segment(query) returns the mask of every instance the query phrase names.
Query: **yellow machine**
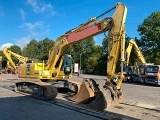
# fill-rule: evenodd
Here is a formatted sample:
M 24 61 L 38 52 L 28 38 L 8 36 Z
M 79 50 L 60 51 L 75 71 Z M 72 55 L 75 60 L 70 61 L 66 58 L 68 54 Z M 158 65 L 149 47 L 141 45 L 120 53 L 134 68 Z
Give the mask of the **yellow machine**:
M 25 63 L 28 61 L 28 58 L 20 55 L 11 51 L 12 50 L 9 50 L 6 48 L 3 49 L 3 54 L 4 54 L 8 61 L 7 62 L 6 69 L 7 73 L 12 73 L 17 74 L 19 70 L 18 71 L 18 66 L 14 63 L 11 57 L 12 56 L 13 56 L 19 60 L 20 62 Z
M 2 56 L 0 56 L 0 63 L 2 60 Z
M 134 51 L 138 58 L 142 64 L 146 64 L 146 61 L 141 51 L 136 43 L 134 39 L 131 39 L 129 42 L 129 44 L 126 50 L 126 64 L 128 67 L 130 56 L 130 52 L 131 54 L 132 47 L 134 47 Z
M 130 83 L 133 79 L 133 77 L 137 76 L 139 73 L 139 65 L 137 63 L 133 66 L 129 66 L 130 55 L 132 50 L 132 48 L 134 48 L 134 52 L 138 58 L 138 60 L 142 63 L 140 64 L 144 64 L 142 65 L 146 64 L 146 61 L 141 51 L 136 43 L 134 39 L 131 39 L 129 42 L 129 44 L 126 50 L 126 63 L 124 71 L 125 78 L 124 81 L 130 81 Z
M 47 70 L 45 65 L 47 65 L 44 62 L 40 63 L 41 62 L 36 62 L 20 64 L 19 70 L 20 69 L 19 77 L 24 78 L 32 78 L 41 79 L 41 81 L 45 81 L 44 82 L 51 79 L 60 79 L 69 78 L 73 75 L 71 74 L 72 72 L 72 65 L 71 56 L 66 54 L 64 55 L 57 61 L 56 68 L 55 70 Z
M 27 57 L 22 56 L 16 53 L 11 51 L 11 50 L 6 49 L 8 48 L 4 48 L 3 51 L 3 53 L 6 57 L 8 61 L 7 62 L 6 69 L 8 72 L 6 73 L 17 73 L 19 72 L 18 68 L 20 67 L 16 65 L 15 64 L 12 59 L 11 56 L 13 56 L 19 60 L 19 63 L 20 61 L 22 65 L 19 66 L 23 67 L 24 64 L 25 66 L 25 67 L 21 69 L 25 69 L 26 65 L 27 64 L 34 63 L 36 65 L 35 68 L 36 69 L 40 70 L 45 66 L 41 66 L 45 64 L 43 63 L 37 63 L 36 60 L 31 60 Z M 63 65 L 65 69 L 66 73 L 67 73 L 68 70 L 68 74 L 65 76 L 63 72 L 63 70 L 59 70 L 58 76 L 59 78 L 63 78 L 67 76 L 67 77 L 71 77 L 71 66 L 68 66 L 72 64 L 71 61 L 71 55 L 66 55 L 68 54 L 64 55 L 64 59 L 65 57 Z M 21 77 L 21 73 L 19 76 Z
M 135 82 L 136 80 L 136 82 L 147 83 L 147 82 L 150 83 L 147 81 L 150 81 L 154 83 L 153 81 L 156 81 L 155 84 L 159 83 L 157 81 L 159 80 L 155 79 L 152 78 L 158 78 L 156 77 L 150 77 L 155 75 L 151 73 L 152 74 L 148 74 L 148 71 L 146 70 L 150 69 L 154 69 L 154 68 L 158 69 L 158 66 L 157 66 L 152 63 L 147 63 L 141 51 L 135 41 L 136 40 L 131 39 L 129 43 L 127 50 L 126 48 L 127 57 L 126 55 L 127 59 L 126 61 L 127 67 L 125 68 L 125 72 L 126 70 L 128 74 L 125 75 L 127 75 L 127 79 L 131 81 L 131 82 Z M 139 60 L 140 60 L 141 64 L 139 65 L 132 66 L 128 66 L 129 62 L 130 55 L 132 48 L 133 47 L 134 47 L 134 51 Z M 151 72 L 150 70 L 149 72 Z
M 124 56 L 125 52 L 125 24 L 127 9 L 122 3 L 117 3 L 116 6 L 104 13 L 96 17 L 90 19 L 88 22 L 84 23 L 61 36 L 56 40 L 49 57 L 48 61 L 45 66 L 44 63 L 40 63 L 20 64 L 20 77 L 31 78 L 37 78 L 43 80 L 51 80 L 55 78 L 58 74 L 58 72 L 62 63 L 62 59 L 64 51 L 69 45 L 75 44 L 86 39 L 105 32 L 108 31 L 108 54 L 109 52 L 107 63 L 107 78 L 106 82 L 104 86 L 105 90 L 101 90 L 95 80 L 91 79 L 84 80 L 79 87 L 77 92 L 74 96 L 70 98 L 71 100 L 80 103 L 89 103 L 88 106 L 95 109 L 101 110 L 106 108 L 110 106 L 110 104 L 118 103 L 123 99 L 123 94 L 121 89 L 121 85 L 123 80 L 123 68 L 125 60 Z M 16 83 L 17 91 L 25 93 L 30 94 L 41 99 L 47 99 L 56 97 L 57 93 L 56 87 L 48 83 L 40 82 L 31 82 L 28 81 Z M 120 56 L 121 64 L 121 70 L 120 74 L 116 74 L 115 71 L 117 62 Z M 65 82 L 65 85 L 71 87 L 76 87 L 75 83 Z M 106 14 L 115 9 L 114 14 L 110 17 L 105 17 Z

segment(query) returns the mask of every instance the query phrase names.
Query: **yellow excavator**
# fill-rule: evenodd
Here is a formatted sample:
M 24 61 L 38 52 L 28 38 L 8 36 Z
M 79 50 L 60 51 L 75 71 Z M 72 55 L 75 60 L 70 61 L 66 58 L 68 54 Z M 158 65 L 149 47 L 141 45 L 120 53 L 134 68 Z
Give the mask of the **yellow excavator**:
M 134 76 L 137 76 L 135 75 L 139 74 L 139 66 L 136 62 L 134 66 L 129 66 L 130 55 L 133 48 L 135 54 L 138 58 L 139 62 L 140 60 L 141 65 L 145 65 L 146 63 L 145 57 L 144 57 L 143 53 L 142 53 L 134 39 L 131 39 L 129 42 L 128 46 L 126 50 L 126 63 L 124 71 L 125 78 L 124 81 L 129 81 L 131 82 Z
M 2 60 L 2 56 L 0 56 L 0 63 Z
M 143 83 L 145 83 L 146 79 L 145 81 L 146 77 L 146 70 L 149 66 L 150 67 L 154 66 L 154 63 L 147 63 L 143 54 L 136 43 L 134 39 L 131 39 L 127 48 L 126 51 L 127 55 L 126 53 L 126 65 L 127 65 L 124 71 L 127 71 L 125 75 L 130 82 L 136 82 L 134 81 L 138 82 L 136 81 Z M 139 60 L 141 64 L 140 65 L 136 64 L 135 66 L 128 66 L 129 64 L 130 52 L 131 54 L 132 47 L 134 47 L 134 52 L 138 58 L 138 60 Z
M 19 70 L 18 71 L 18 66 L 14 63 L 11 57 L 12 56 L 13 56 L 19 60 L 19 62 L 25 63 L 29 60 L 28 57 L 25 57 L 20 55 L 16 53 L 11 51 L 12 50 L 8 50 L 5 46 L 5 48 L 3 48 L 3 53 L 7 59 L 7 63 L 6 68 L 7 73 L 11 73 L 18 74 Z
M 146 64 L 146 61 L 141 51 L 136 43 L 134 39 L 131 39 L 129 42 L 129 44 L 126 50 L 126 65 L 128 66 L 129 65 L 129 61 L 132 48 L 133 46 L 134 48 L 134 52 L 142 64 Z
M 32 60 L 27 57 L 25 57 L 16 53 L 11 51 L 12 50 L 9 50 L 5 47 L 3 50 L 3 54 L 5 55 L 7 59 L 7 63 L 6 68 L 7 73 L 18 73 L 19 71 L 19 66 L 16 65 L 13 61 L 11 57 L 12 56 L 13 56 L 19 60 L 20 64 L 24 63 L 25 64 L 35 62 L 33 63 L 37 63 L 35 59 Z M 72 66 L 72 62 L 71 55 L 66 54 L 64 55 L 63 68 L 67 69 L 65 70 L 67 74 L 67 70 L 68 72 L 68 74 L 67 75 L 63 73 L 62 66 L 57 77 L 60 78 L 71 77 L 72 69 L 71 64 Z M 51 47 L 51 50 L 50 51 L 53 49 Z M 48 53 L 50 54 L 50 52 Z M 37 67 L 39 67 L 38 65 Z
M 82 24 L 77 27 L 70 30 L 64 34 L 57 38 L 55 42 L 47 62 L 46 64 L 42 63 L 38 63 L 20 64 L 20 71 L 19 76 L 25 78 L 33 78 L 42 79 L 38 82 L 29 81 L 16 83 L 16 91 L 29 94 L 40 99 L 54 99 L 57 95 L 57 88 L 53 84 L 40 81 L 50 80 L 55 80 L 55 78 L 58 74 L 58 72 L 62 63 L 62 59 L 64 51 L 71 45 L 86 40 L 91 37 L 95 36 L 99 34 L 104 33 L 108 32 L 108 49 L 107 72 L 107 79 L 103 87 L 105 88 L 100 88 L 95 80 L 91 78 L 90 79 L 86 79 L 82 82 L 80 86 L 76 85 L 76 83 L 70 82 L 66 80 L 63 85 L 75 90 L 73 90 L 76 94 L 69 99 L 78 103 L 82 103 L 87 104 L 91 108 L 99 110 L 103 110 L 113 104 L 119 103 L 123 99 L 123 95 L 121 87 L 124 76 L 123 75 L 123 68 L 125 61 L 125 32 L 125 25 L 127 10 L 126 6 L 121 3 L 117 3 L 116 6 L 96 17 L 90 19 L 85 23 Z M 119 59 L 121 62 L 121 72 L 118 74 L 115 73 L 117 62 Z M 113 15 L 108 17 L 105 16 L 108 12 L 115 10 Z

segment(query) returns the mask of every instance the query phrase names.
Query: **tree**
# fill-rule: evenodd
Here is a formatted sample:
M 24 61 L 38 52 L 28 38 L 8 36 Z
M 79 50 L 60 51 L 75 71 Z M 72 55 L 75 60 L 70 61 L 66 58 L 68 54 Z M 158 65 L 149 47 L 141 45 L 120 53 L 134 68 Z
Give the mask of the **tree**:
M 140 33 L 141 38 L 140 43 L 141 46 L 143 51 L 144 51 L 145 55 L 147 59 L 147 61 L 151 62 L 155 62 L 159 64 L 160 64 L 160 62 L 156 61 L 156 58 L 160 58 L 160 12 L 153 12 L 148 18 L 144 19 L 143 23 L 138 26 L 138 30 Z
M 99 57 L 100 57 L 102 53 L 101 50 L 102 52 L 102 47 L 97 45 L 95 45 L 95 42 L 93 37 L 89 38 L 84 41 L 80 42 L 76 44 L 74 44 L 68 48 L 65 52 L 65 53 L 70 54 L 71 54 L 72 58 L 74 63 L 78 63 L 80 64 L 81 62 L 81 68 L 83 71 L 83 73 L 86 73 L 91 74 L 95 72 L 95 67 L 97 66 Z
M 53 46 L 54 42 L 54 41 L 48 38 L 43 39 L 45 40 L 38 41 L 34 39 L 31 40 L 29 44 L 27 44 L 27 45 L 23 50 L 23 55 L 28 57 L 31 58 L 37 59 L 40 60 L 47 60 L 49 56 L 48 57 L 49 51 Z
M 53 46 L 54 45 L 54 41 L 48 38 L 43 39 L 45 40 L 39 41 L 38 45 L 39 51 L 38 49 L 39 53 L 37 57 L 39 60 L 48 60 L 49 55 L 48 57 L 49 51 Z
M 27 45 L 23 50 L 23 56 L 25 56 L 31 58 L 37 58 L 37 56 L 39 52 L 38 53 L 39 47 L 38 49 L 38 44 L 37 40 L 33 39 L 32 39 L 28 45 L 27 43 Z

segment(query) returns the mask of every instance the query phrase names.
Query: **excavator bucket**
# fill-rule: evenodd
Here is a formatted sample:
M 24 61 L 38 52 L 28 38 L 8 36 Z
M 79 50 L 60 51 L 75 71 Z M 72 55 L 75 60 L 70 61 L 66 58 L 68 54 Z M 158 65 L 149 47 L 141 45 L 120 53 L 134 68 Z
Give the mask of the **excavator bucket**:
M 70 99 L 75 102 L 80 103 L 87 103 L 88 102 L 95 97 L 95 94 L 90 85 L 90 81 L 89 83 L 86 79 L 85 82 L 84 80 L 80 86 L 80 88 L 77 94 L 71 97 Z
M 122 94 L 118 96 L 114 97 L 116 96 L 113 97 L 112 91 L 110 89 L 106 89 L 102 88 L 100 91 L 99 85 L 98 85 L 95 80 L 90 78 L 91 79 L 84 80 L 80 86 L 78 93 L 70 98 L 70 100 L 74 101 L 74 102 L 86 104 L 89 108 L 97 110 L 102 111 L 107 108 L 114 104 L 116 104 L 120 102 L 121 99 L 122 101 Z

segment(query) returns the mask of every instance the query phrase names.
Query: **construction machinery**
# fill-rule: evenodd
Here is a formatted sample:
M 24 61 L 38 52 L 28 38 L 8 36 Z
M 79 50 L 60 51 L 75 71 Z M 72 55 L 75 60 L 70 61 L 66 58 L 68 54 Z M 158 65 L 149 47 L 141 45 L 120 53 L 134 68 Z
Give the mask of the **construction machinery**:
M 43 81 L 48 80 L 54 80 L 58 74 L 60 67 L 62 63 L 62 59 L 64 51 L 71 45 L 86 40 L 91 37 L 95 36 L 99 34 L 108 32 L 108 49 L 107 72 L 107 79 L 104 85 L 104 88 L 100 88 L 95 80 L 91 78 L 89 79 L 85 79 L 82 83 L 77 90 L 77 84 L 65 80 L 64 85 L 73 90 L 76 94 L 69 99 L 71 100 L 80 103 L 88 104 L 89 107 L 98 110 L 102 110 L 110 106 L 111 104 L 118 103 L 123 99 L 123 95 L 121 87 L 124 76 L 123 75 L 123 68 L 125 60 L 124 56 L 125 50 L 125 22 L 126 18 L 127 10 L 126 6 L 121 3 L 117 3 L 115 7 L 96 17 L 92 18 L 88 21 L 69 31 L 63 35 L 58 38 L 55 42 L 47 62 L 46 64 L 42 63 L 37 63 L 21 64 L 20 67 L 20 74 L 19 72 L 20 77 L 29 78 L 37 78 L 43 80 Z M 57 93 L 56 87 L 49 83 L 45 83 L 40 81 L 38 82 L 31 82 L 28 81 L 16 83 L 16 91 L 25 93 L 33 95 L 41 99 L 55 98 Z M 116 66 L 119 59 L 121 62 L 121 72 L 118 74 L 115 73 Z M 108 13 L 113 10 L 115 10 L 113 15 L 108 17 L 104 16 Z
M 139 75 L 139 66 L 136 62 L 134 66 L 129 66 L 130 55 L 133 47 L 134 52 L 138 58 L 138 59 L 140 62 L 140 63 L 144 65 L 145 63 L 146 65 L 146 61 L 145 58 L 143 54 L 136 43 L 134 39 L 131 39 L 129 42 L 128 46 L 126 50 L 126 62 L 124 72 L 125 77 L 124 81 L 130 81 L 130 83 L 133 79 L 133 77 L 137 76 L 138 73 Z
M 129 65 L 129 61 L 132 48 L 133 46 L 134 48 L 134 52 L 142 64 L 146 64 L 146 61 L 141 51 L 136 43 L 134 39 L 131 39 L 129 42 L 129 44 L 126 50 L 126 65 L 128 66 Z
M 13 56 L 19 60 L 20 64 L 25 63 L 23 64 L 32 63 L 37 63 L 37 60 L 35 59 L 30 59 L 27 57 L 25 57 L 9 50 L 5 47 L 3 50 L 3 54 L 6 56 L 7 60 L 6 69 L 7 73 L 18 73 L 19 71 L 19 66 L 14 63 L 11 57 L 12 56 Z M 59 78 L 63 78 L 67 76 L 67 77 L 71 77 L 72 69 L 72 60 L 71 55 L 66 54 L 62 57 L 64 58 L 62 67 L 61 67 L 59 72 L 58 75 Z M 51 47 L 50 51 L 53 49 Z M 51 53 L 49 52 L 49 57 Z M 66 70 L 63 70 L 64 69 Z
M 144 56 L 143 55 L 141 51 L 136 43 L 134 39 L 131 39 L 129 42 L 129 44 L 126 50 L 126 66 L 124 72 L 127 79 L 124 79 L 131 82 L 151 83 L 152 84 L 158 85 L 160 84 L 159 80 L 160 82 L 159 75 L 160 77 L 159 72 L 159 65 L 154 65 L 154 63 L 147 63 Z M 137 65 L 137 64 L 134 66 L 128 66 L 129 64 L 130 55 L 132 48 L 133 46 L 134 48 L 134 52 L 138 58 L 141 63 L 141 65 Z
M 2 56 L 0 56 L 0 63 L 2 60 Z
M 5 46 L 5 48 L 3 48 L 3 53 L 7 59 L 6 70 L 7 73 L 11 73 L 18 74 L 19 70 L 18 69 L 18 65 L 15 64 L 12 59 L 11 56 L 13 56 L 19 60 L 19 62 L 24 63 L 25 63 L 29 60 L 28 57 L 25 57 L 20 55 L 16 53 L 11 51 L 12 50 L 8 50 Z

